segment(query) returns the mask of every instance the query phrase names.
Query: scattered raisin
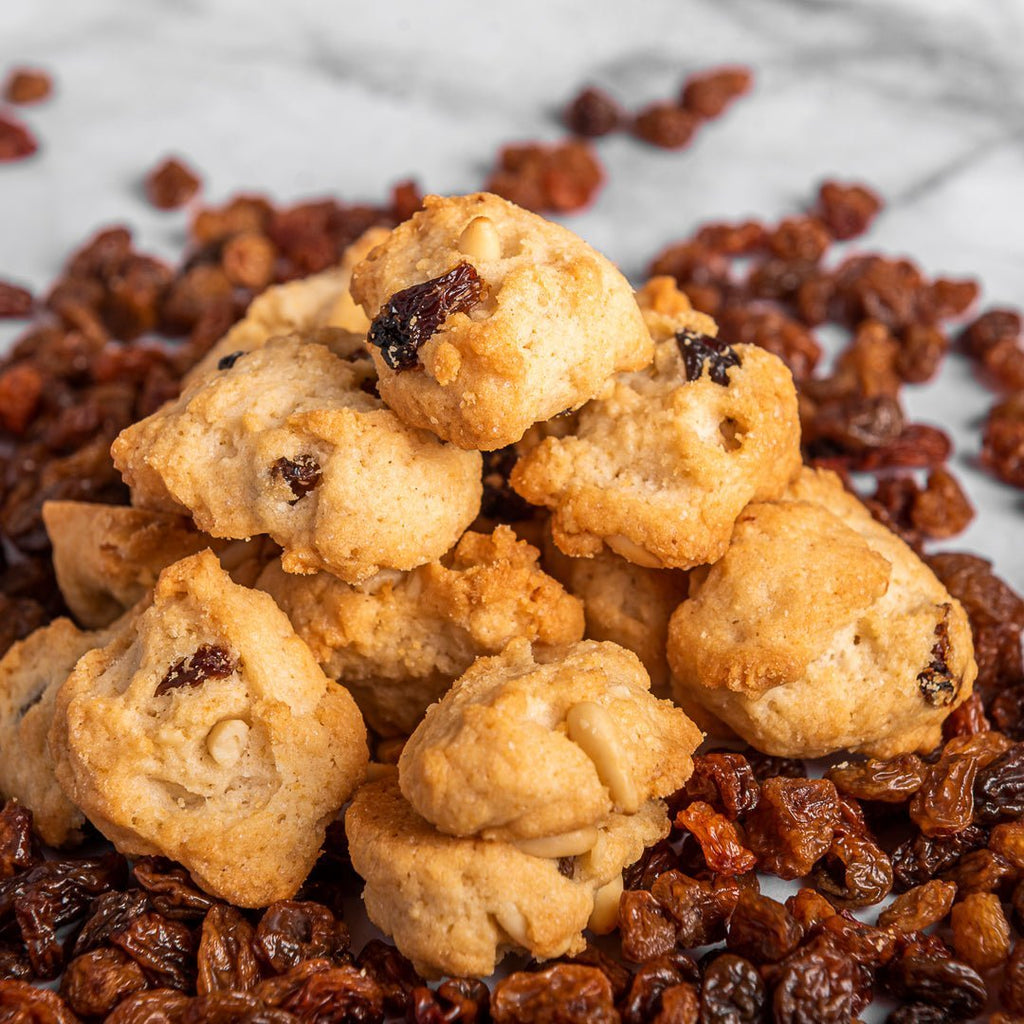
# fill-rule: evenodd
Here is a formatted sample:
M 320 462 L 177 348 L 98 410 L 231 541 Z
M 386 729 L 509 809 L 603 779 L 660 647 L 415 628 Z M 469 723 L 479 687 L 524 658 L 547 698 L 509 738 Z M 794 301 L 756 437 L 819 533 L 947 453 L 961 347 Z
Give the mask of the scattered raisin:
M 956 1019 L 970 1018 L 978 1013 L 986 1001 L 987 993 L 983 980 L 972 968 L 954 959 L 936 958 L 911 950 L 891 964 L 887 976 L 889 989 L 898 997 L 923 1002 L 941 1008 Z
M 694 756 L 693 771 L 683 790 L 688 799 L 705 801 L 724 814 L 731 820 L 735 820 L 756 808 L 759 795 L 759 785 L 750 764 L 743 755 L 729 752 L 712 752 L 707 754 Z
M 42 858 L 38 843 L 32 831 L 32 814 L 29 808 L 11 799 L 5 803 L 0 811 L 0 880 L 7 879 L 40 863 Z
M 196 941 L 192 930 L 182 922 L 168 919 L 154 912 L 146 912 L 133 919 L 122 929 L 112 934 L 110 940 L 139 964 L 156 987 L 172 988 L 185 992 L 193 992 L 196 969 Z
M 751 90 L 753 82 L 753 74 L 748 68 L 739 66 L 725 66 L 689 76 L 683 85 L 680 96 L 680 102 L 688 110 L 702 118 L 712 119 L 720 116 L 733 101 Z
M 27 127 L 10 117 L 0 114 L 0 163 L 15 161 L 29 157 L 37 151 L 38 143 Z
M 53 85 L 52 80 L 49 74 L 41 69 L 24 67 L 14 69 L 9 75 L 5 84 L 3 94 L 7 101 L 14 104 L 29 104 L 39 102 L 51 96 Z
M 632 124 L 632 134 L 641 140 L 659 147 L 669 149 L 680 149 L 688 144 L 700 123 L 700 118 L 684 108 L 668 102 L 659 102 L 649 105 L 636 115 Z
M 379 940 L 371 940 L 360 953 L 356 963 L 359 968 L 377 983 L 381 990 L 385 1008 L 389 1013 L 402 1014 L 412 998 L 413 991 L 424 983 L 410 961 L 395 948 Z
M 660 910 L 668 913 L 674 923 L 673 940 L 690 949 L 719 941 L 725 937 L 727 923 L 736 900 L 731 902 L 722 890 L 716 889 L 703 880 L 695 879 L 676 870 L 668 870 L 654 881 L 651 892 Z M 656 924 L 662 915 L 651 915 Z
M 853 960 L 825 948 L 801 950 L 782 964 L 777 974 L 772 1000 L 773 1018 L 776 1024 L 838 1024 L 850 1021 L 853 1015 L 858 976 L 857 967 Z
M 166 159 L 147 175 L 145 183 L 146 195 L 154 207 L 166 210 L 180 207 L 193 197 L 199 189 L 200 181 L 197 175 L 177 158 L 170 157 Z
M 979 821 L 990 823 L 1009 818 L 1018 818 L 1024 814 L 1024 742 L 1015 745 L 980 770 L 974 784 L 975 808 Z
M 206 680 L 226 678 L 232 674 L 238 666 L 238 659 L 223 646 L 211 644 L 202 644 L 191 654 L 177 660 L 168 670 L 163 679 L 155 689 L 154 696 L 158 697 L 170 691 L 183 687 L 195 688 L 203 684 Z
M 343 923 L 337 920 L 328 908 L 318 903 L 288 900 L 275 902 L 267 908 L 256 928 L 254 945 L 257 955 L 273 971 L 282 973 L 306 960 L 321 958 L 334 959 L 348 949 L 348 933 Z
M 480 299 L 484 285 L 472 264 L 463 262 L 441 276 L 396 292 L 385 304 L 372 322 L 367 340 L 380 349 L 385 363 L 393 370 L 407 370 L 417 365 L 419 348 L 429 340 L 451 314 L 468 312 Z
M 585 137 L 600 137 L 614 131 L 622 124 L 624 117 L 622 110 L 604 91 L 591 87 L 582 91 L 570 104 L 566 110 L 564 118 L 566 125 L 573 134 Z
M 957 957 L 979 972 L 990 970 L 1006 960 L 1010 952 L 1010 929 L 998 897 L 991 893 L 972 893 L 953 906 L 950 920 L 953 936 L 953 946 Z
M 865 233 L 882 207 L 882 200 L 876 193 L 864 185 L 854 184 L 843 184 L 830 180 L 822 183 L 818 193 L 817 215 L 835 239 L 844 241 Z
M 261 291 L 273 282 L 275 265 L 277 254 L 276 247 L 266 236 L 257 232 L 244 232 L 230 238 L 224 245 L 221 257 L 221 264 L 228 279 L 236 285 L 257 291 Z
M 34 306 L 32 294 L 25 288 L 0 279 L 0 318 L 24 318 L 30 315 Z

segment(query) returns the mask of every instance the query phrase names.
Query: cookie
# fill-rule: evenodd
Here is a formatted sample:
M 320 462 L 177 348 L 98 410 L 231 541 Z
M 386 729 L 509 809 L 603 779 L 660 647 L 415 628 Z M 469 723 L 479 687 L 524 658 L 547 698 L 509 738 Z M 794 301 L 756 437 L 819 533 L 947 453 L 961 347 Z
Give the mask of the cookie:
M 237 583 L 251 586 L 266 563 L 280 551 L 267 537 L 246 541 L 218 541 L 198 532 L 186 517 L 135 508 L 70 501 L 48 501 L 43 504 L 42 515 L 53 550 L 53 564 L 62 596 L 78 622 L 93 629 L 107 626 L 151 591 L 161 570 L 181 559 L 210 547 Z
M 427 196 L 423 210 L 402 224 L 354 270 L 351 291 L 373 322 L 368 335 L 384 401 L 408 424 L 428 429 L 466 449 L 494 450 L 516 442 L 532 424 L 583 404 L 596 394 L 613 372 L 643 367 L 651 359 L 651 343 L 628 282 L 609 261 L 568 230 L 489 193 L 446 198 Z
M 614 927 L 623 868 L 637 860 L 645 848 L 667 836 L 670 823 L 663 803 L 651 800 L 632 815 L 613 815 L 600 825 L 592 849 L 570 859 L 534 856 L 509 843 L 452 837 L 436 830 L 405 802 L 393 773 L 359 789 L 345 816 L 352 865 L 366 882 L 363 898 L 369 920 L 392 937 L 399 950 L 427 977 L 447 975 L 487 977 L 505 954 L 516 949 L 542 959 L 581 952 L 586 944 L 582 931 L 591 921 L 602 932 Z
M 68 797 L 121 852 L 134 855 L 162 855 L 182 863 L 208 893 L 244 907 L 257 907 L 294 895 L 317 858 L 327 826 L 364 776 L 368 757 L 364 724 L 348 692 L 326 677 L 270 596 L 233 584 L 212 553 L 204 552 L 175 563 L 159 576 L 152 605 L 104 646 L 82 657 L 58 693 L 49 738 L 58 780 Z
M 198 527 L 215 537 L 240 539 L 268 533 L 283 549 L 282 562 L 287 572 L 308 573 L 324 570 L 354 584 L 385 568 L 410 569 L 440 557 L 451 548 L 478 512 L 482 488 L 480 455 L 442 443 L 432 433 L 408 427 L 375 396 L 361 389 L 369 364 L 342 359 L 324 347 L 294 336 L 272 340 L 209 377 L 192 382 L 177 400 L 120 433 L 111 454 L 132 490 L 133 504 L 161 511 L 189 511 Z
M 580 843 L 611 813 L 632 814 L 649 800 L 676 792 L 693 771 L 691 756 L 702 736 L 681 710 L 650 695 L 649 680 L 637 656 L 615 644 L 584 641 L 552 651 L 532 651 L 528 640 L 514 639 L 498 656 L 478 659 L 441 701 L 432 706 L 403 749 L 398 764 L 402 793 L 418 813 L 445 834 L 504 840 L 551 838 Z
M 216 372 L 221 361 L 262 346 L 271 338 L 295 333 L 315 335 L 318 341 L 345 358 L 362 351 L 362 342 L 371 323 L 349 293 L 353 268 L 390 233 L 386 228 L 372 227 L 347 248 L 339 266 L 310 276 L 270 287 L 253 299 L 244 316 L 189 372 L 185 379 L 186 384 Z
M 544 539 L 543 563 L 546 569 L 574 595 L 583 600 L 585 613 L 585 636 L 590 640 L 610 641 L 635 653 L 640 659 L 651 680 L 651 692 L 660 697 L 668 697 L 670 689 L 670 675 L 666 652 L 668 625 L 671 615 L 687 596 L 687 573 L 676 570 L 649 569 L 630 562 L 610 552 L 605 552 L 590 558 L 572 558 L 561 553 L 554 545 L 548 530 Z
M 551 508 L 553 541 L 567 555 L 587 558 L 607 549 L 643 567 L 684 569 L 714 561 L 724 553 L 736 518 L 749 501 L 777 498 L 800 467 L 798 404 L 791 374 L 779 358 L 754 345 L 725 346 L 685 325 L 706 324 L 707 317 L 684 312 L 647 314 L 657 340 L 653 364 L 639 372 L 618 374 L 599 397 L 581 410 L 574 435 L 546 438 L 520 458 L 511 473 L 512 488 L 529 502 Z M 672 323 L 680 325 L 676 333 L 661 339 Z
M 691 596 L 672 616 L 667 650 L 678 697 L 700 702 L 759 750 L 781 757 L 818 757 L 843 748 L 883 759 L 911 751 L 929 752 L 940 740 L 943 719 L 970 695 L 976 672 L 969 626 L 963 609 L 905 542 L 876 521 L 832 472 L 805 469 L 780 501 L 751 504 L 738 519 L 728 553 L 707 572 L 691 576 Z
M 45 843 L 56 847 L 74 844 L 81 840 L 85 817 L 67 798 L 57 781 L 47 739 L 54 712 L 56 694 L 83 654 L 110 641 L 110 632 L 82 632 L 68 618 L 58 618 L 12 646 L 0 661 L 0 797 L 18 800 L 32 811 L 35 828 Z
M 489 535 L 467 531 L 449 555 L 407 573 L 385 572 L 355 587 L 325 573 L 303 578 L 283 572 L 278 562 L 267 566 L 256 585 L 270 594 L 289 617 L 299 636 L 308 644 L 326 673 L 344 684 L 357 701 L 369 725 L 382 736 L 409 735 L 429 705 L 441 697 L 478 656 L 498 653 L 512 637 L 523 636 L 541 648 L 580 640 L 583 632 L 583 605 L 537 565 L 539 551 L 517 538 L 508 526 L 499 526 Z

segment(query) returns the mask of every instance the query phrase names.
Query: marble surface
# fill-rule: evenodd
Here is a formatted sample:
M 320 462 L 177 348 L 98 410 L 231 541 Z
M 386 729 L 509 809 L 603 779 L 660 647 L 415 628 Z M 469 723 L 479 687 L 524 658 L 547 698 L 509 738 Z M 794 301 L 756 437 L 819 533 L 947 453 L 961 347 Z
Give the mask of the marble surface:
M 285 5 L 248 0 L 36 0 L 0 3 L 0 68 L 35 61 L 57 76 L 55 98 L 22 113 L 42 142 L 35 159 L 0 167 L 0 275 L 43 289 L 70 248 L 100 225 L 123 221 L 135 228 L 140 246 L 173 258 L 181 251 L 187 214 L 155 212 L 142 197 L 140 178 L 165 154 L 178 152 L 203 173 L 206 198 L 215 202 L 242 188 L 264 190 L 281 200 L 332 193 L 350 200 L 380 200 L 392 182 L 414 176 L 425 189 L 449 193 L 480 187 L 500 143 L 561 137 L 556 110 L 585 82 L 601 85 L 630 107 L 671 95 L 687 72 L 724 62 L 745 62 L 756 70 L 756 90 L 682 152 L 662 152 L 619 135 L 598 144 L 610 180 L 591 209 L 566 221 L 636 278 L 654 253 L 704 220 L 758 215 L 773 219 L 799 209 L 825 175 L 864 180 L 880 190 L 889 203 L 864 245 L 916 258 L 929 272 L 976 276 L 984 285 L 984 302 L 1024 305 L 1024 5 L 1015 0 L 650 0 L 631 5 L 540 0 L 485 4 L 463 0 L 377 4 L 297 0 Z M 991 555 L 1008 578 L 1024 588 L 1023 497 L 975 470 L 979 420 L 992 401 L 960 361 L 949 360 L 938 383 L 905 391 L 911 415 L 945 425 L 959 439 L 956 463 L 981 513 L 960 544 Z M 20 325 L 0 325 L 0 343 L 13 337 Z
M 880 190 L 889 204 L 863 245 L 909 255 L 932 273 L 975 276 L 984 283 L 983 303 L 1024 306 L 1024 8 L 1020 0 L 645 0 L 632 4 L 545 0 L 358 3 L 323 0 L 6 0 L 0 4 L 0 72 L 16 63 L 38 63 L 55 73 L 58 89 L 52 101 L 22 112 L 42 142 L 37 158 L 0 168 L 0 276 L 44 289 L 70 248 L 102 224 L 128 222 L 143 248 L 174 258 L 181 250 L 187 214 L 154 212 L 141 197 L 140 178 L 164 155 L 178 152 L 203 173 L 206 200 L 217 201 L 240 189 L 264 190 L 280 200 L 333 193 L 349 200 L 381 200 L 392 182 L 414 176 L 425 189 L 449 193 L 480 187 L 498 145 L 514 139 L 558 139 L 557 108 L 586 82 L 602 85 L 630 107 L 669 96 L 688 72 L 724 62 L 748 63 L 756 70 L 756 91 L 680 153 L 661 152 L 620 136 L 598 144 L 610 178 L 593 208 L 566 221 L 636 278 L 656 251 L 703 220 L 758 215 L 772 220 L 800 209 L 825 175 L 864 180 Z M 944 425 L 957 439 L 956 467 L 980 513 L 967 534 L 951 543 L 992 556 L 1003 576 L 1024 590 L 1024 496 L 976 470 L 979 421 L 993 400 L 959 360 L 948 360 L 937 382 L 904 393 L 912 417 Z M 20 325 L 3 324 L 0 343 L 13 337 Z

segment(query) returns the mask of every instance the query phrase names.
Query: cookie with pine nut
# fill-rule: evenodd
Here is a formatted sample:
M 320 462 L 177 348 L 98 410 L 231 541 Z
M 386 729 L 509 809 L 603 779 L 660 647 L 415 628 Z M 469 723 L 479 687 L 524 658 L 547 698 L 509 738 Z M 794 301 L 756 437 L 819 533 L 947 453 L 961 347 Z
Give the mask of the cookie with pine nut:
M 80 842 L 85 818 L 81 812 L 67 797 L 57 781 L 47 739 L 54 712 L 56 694 L 83 654 L 110 641 L 112 631 L 87 632 L 79 629 L 67 618 L 58 618 L 11 646 L 0 661 L 0 798 L 18 800 L 32 811 L 35 828 L 45 843 L 58 847 Z
M 976 672 L 970 629 L 963 609 L 912 550 L 872 516 L 831 471 L 804 469 L 780 501 L 751 503 L 739 517 L 727 554 L 708 570 L 691 574 L 691 597 L 672 615 L 667 650 L 677 698 L 702 704 L 758 750 L 785 757 L 819 757 L 844 748 L 880 758 L 932 750 L 940 741 L 943 720 L 970 695 Z
M 52 547 L 55 575 L 64 600 L 79 623 L 92 629 L 107 626 L 151 591 L 161 570 L 177 561 L 209 547 L 215 551 L 235 582 L 251 586 L 264 566 L 280 550 L 266 537 L 248 541 L 215 540 L 197 531 L 187 517 L 137 508 L 72 501 L 48 501 L 43 504 L 42 515 Z
M 366 579 L 384 568 L 408 570 L 446 554 L 477 515 L 482 491 L 480 455 L 445 443 L 429 432 L 406 426 L 378 397 L 362 388 L 372 370 L 367 360 L 347 360 L 296 335 L 269 341 L 213 375 L 192 382 L 177 400 L 123 431 L 114 442 L 111 455 L 131 488 L 133 504 L 160 511 L 189 512 L 199 528 L 214 537 L 243 539 L 268 533 L 283 549 L 282 564 L 287 572 L 308 573 L 325 570 L 351 583 Z
M 359 704 L 368 724 L 381 736 L 409 735 L 430 705 L 441 697 L 478 656 L 498 653 L 511 638 L 522 635 L 542 649 L 579 640 L 583 633 L 583 604 L 540 568 L 537 549 L 519 539 L 508 526 L 498 526 L 490 535 L 468 531 L 447 556 L 407 572 L 385 571 L 359 585 L 349 585 L 326 573 L 305 577 L 284 573 L 277 561 L 267 566 L 256 585 L 270 594 L 289 617 L 299 636 L 308 644 L 326 673 L 344 684 Z
M 318 857 L 327 826 L 364 776 L 368 759 L 365 726 L 347 691 L 324 675 L 309 650 L 268 595 L 235 585 L 208 550 L 175 563 L 160 575 L 151 605 L 107 644 L 81 658 L 58 693 L 48 742 L 59 782 L 68 797 L 121 852 L 132 855 L 162 855 L 181 862 L 206 892 L 242 906 L 256 907 L 293 896 Z
M 270 287 L 254 298 L 243 317 L 189 372 L 185 379 L 186 384 L 216 372 L 222 362 L 229 361 L 266 343 L 270 338 L 294 334 L 310 335 L 346 359 L 365 352 L 363 341 L 371 323 L 349 293 L 353 268 L 390 233 L 386 228 L 372 227 L 349 246 L 338 266 L 306 277 Z
M 450 197 L 427 196 L 422 210 L 403 223 L 354 270 L 351 291 L 372 321 L 368 336 L 383 399 L 409 424 L 430 430 L 461 447 L 489 451 L 517 442 L 532 424 L 580 406 L 593 397 L 615 371 L 641 368 L 651 359 L 651 342 L 627 281 L 612 264 L 573 233 L 490 193 Z
M 639 372 L 618 374 L 600 396 L 580 411 L 575 433 L 564 437 L 549 436 L 523 455 L 511 472 L 512 488 L 529 502 L 552 509 L 552 536 L 560 551 L 575 557 L 590 557 L 606 549 L 644 567 L 685 569 L 712 562 L 724 553 L 736 518 L 749 501 L 777 498 L 800 467 L 800 432 L 796 393 L 790 372 L 781 360 L 756 345 L 726 346 L 692 328 L 697 324 L 710 332 L 706 316 L 685 309 L 675 314 L 661 312 L 647 317 L 656 341 L 654 363 Z
M 520 951 L 542 959 L 578 953 L 585 949 L 584 928 L 600 933 L 615 929 L 623 870 L 670 831 L 664 803 L 651 800 L 632 815 L 609 815 L 596 830 L 591 847 L 575 856 L 562 858 L 528 853 L 511 843 L 454 837 L 440 832 L 419 815 L 402 796 L 393 772 L 361 788 L 356 794 L 344 819 L 353 866 L 366 882 L 363 897 L 368 918 L 390 937 L 423 976 L 489 976 L 506 952 Z
M 547 651 L 533 650 L 526 639 L 515 639 L 497 656 L 478 659 L 439 702 L 432 706 L 405 746 L 398 763 L 401 790 L 414 809 L 443 833 L 507 841 L 548 840 L 555 836 L 568 849 L 591 842 L 593 829 L 610 814 L 633 814 L 649 800 L 675 793 L 693 771 L 691 755 L 701 740 L 701 733 L 681 710 L 650 695 L 648 677 L 636 655 L 612 643 L 585 641 Z

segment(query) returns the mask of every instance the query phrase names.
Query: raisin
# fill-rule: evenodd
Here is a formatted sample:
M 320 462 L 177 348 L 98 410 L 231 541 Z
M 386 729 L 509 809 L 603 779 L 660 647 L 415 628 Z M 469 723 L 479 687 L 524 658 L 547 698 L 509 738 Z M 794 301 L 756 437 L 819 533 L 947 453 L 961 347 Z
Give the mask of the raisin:
M 716 955 L 706 967 L 701 988 L 701 1024 L 754 1024 L 762 1020 L 767 996 L 764 983 L 758 971 L 750 962 L 739 956 L 729 953 Z
M 1024 814 L 1024 742 L 1015 745 L 980 770 L 974 783 L 974 804 L 978 820 L 985 823 L 991 823 L 1010 818 L 1018 818 Z
M 972 822 L 974 811 L 974 799 L 973 792 L 978 766 L 976 759 L 944 753 L 938 762 L 930 767 L 922 785 L 910 802 L 909 809 L 910 819 L 916 823 L 923 834 L 931 838 L 951 836 L 961 831 Z
M 900 345 L 896 360 L 896 367 L 903 381 L 910 383 L 924 383 L 935 376 L 949 347 L 949 341 L 946 335 L 936 327 L 924 324 L 912 323 L 904 328 L 900 335 Z
M 886 1017 L 886 1024 L 948 1024 L 949 1018 L 944 1009 L 925 1003 L 907 1003 L 896 1009 Z
M 348 933 L 343 923 L 337 920 L 328 908 L 318 903 L 288 900 L 271 904 L 264 913 L 256 929 L 254 944 L 257 955 L 271 970 L 282 973 L 305 960 L 320 958 L 333 959 L 348 950 Z
M 601 137 L 614 131 L 622 124 L 624 117 L 622 110 L 614 100 L 603 91 L 591 87 L 582 91 L 570 104 L 566 110 L 564 117 L 566 125 L 573 134 L 585 137 Z
M 273 282 L 277 253 L 275 246 L 265 235 L 257 232 L 244 232 L 229 239 L 224 245 L 221 256 L 221 265 L 227 277 L 233 284 L 255 291 L 261 291 Z
M 894 877 L 897 888 L 904 890 L 929 881 L 954 864 L 964 855 L 984 845 L 987 840 L 987 833 L 979 827 L 973 825 L 947 838 L 930 839 L 922 834 L 902 842 L 891 854 L 894 871 Z
M 682 792 L 691 800 L 706 801 L 732 821 L 752 811 L 756 807 L 759 796 L 759 785 L 749 762 L 740 754 L 725 752 L 713 752 L 693 757 L 693 771 Z
M 407 370 L 417 365 L 419 348 L 432 337 L 451 314 L 468 312 L 480 300 L 484 286 L 472 264 L 462 262 L 445 274 L 394 293 L 372 322 L 367 341 L 380 349 L 385 363 L 393 370 Z
M 500 153 L 499 166 L 488 179 L 486 189 L 536 212 L 567 212 L 585 207 L 595 197 L 604 180 L 604 171 L 592 148 L 582 140 L 575 139 L 555 146 L 547 146 L 532 144 L 507 146 Z
M 1015 342 L 1021 337 L 1024 326 L 1020 313 L 1014 310 L 1002 309 L 994 309 L 986 312 L 964 328 L 961 337 L 961 343 L 970 355 L 977 359 L 982 359 L 986 353 L 1000 343 L 1007 340 Z
M 975 892 L 991 892 L 1005 889 L 1017 876 L 1017 871 L 1003 856 L 989 849 L 979 849 L 967 853 L 954 865 L 944 871 L 942 877 L 956 883 L 960 895 Z
M 920 788 L 926 773 L 926 765 L 914 754 L 901 754 L 887 761 L 872 759 L 855 763 L 845 762 L 829 769 L 826 777 L 833 782 L 840 793 L 861 800 L 871 800 L 889 803 L 900 803 L 909 799 Z
M 1010 929 L 998 897 L 991 893 L 972 893 L 953 906 L 950 920 L 953 936 L 953 946 L 958 958 L 981 973 L 999 965 L 1010 955 Z
M 27 127 L 10 117 L 0 114 L 0 163 L 15 161 L 29 157 L 37 151 L 38 143 Z
M 196 942 L 192 930 L 184 923 L 165 918 L 155 912 L 146 912 L 134 918 L 122 929 L 112 934 L 109 940 L 138 962 L 155 986 L 171 988 L 186 992 L 193 992 L 196 970 Z
M 891 932 L 865 924 L 850 917 L 845 913 L 838 913 L 824 919 L 813 931 L 810 944 L 816 947 L 827 946 L 850 958 L 863 967 L 874 970 L 890 962 L 896 951 L 898 939 Z
M 698 968 L 691 958 L 681 953 L 671 953 L 654 959 L 644 964 L 633 977 L 621 1008 L 623 1024 L 645 1024 L 663 1010 L 665 994 L 678 986 L 698 981 L 700 976 Z
M 38 68 L 16 68 L 10 73 L 5 84 L 3 95 L 8 102 L 16 104 L 29 104 L 39 102 L 51 96 L 53 86 L 52 79 L 48 73 Z
M 699 126 L 701 120 L 690 112 L 672 103 L 658 102 L 647 106 L 634 117 L 631 128 L 633 135 L 644 142 L 666 149 L 679 149 L 686 146 Z
M 200 995 L 212 992 L 230 990 L 246 990 L 254 988 L 261 978 L 259 965 L 254 951 L 254 930 L 247 920 L 233 907 L 218 905 L 211 908 L 204 920 L 197 955 L 197 991 Z
M 218 370 L 226 370 L 232 368 L 241 357 L 246 354 L 244 350 L 238 350 L 222 357 L 218 360 L 217 367 Z
M 893 885 L 893 869 L 889 857 L 868 837 L 842 824 L 835 830 L 830 847 L 814 876 L 817 887 L 839 907 L 854 908 L 877 904 L 889 894 Z
M 954 679 L 947 662 L 949 651 L 948 622 L 951 606 L 947 603 L 942 606 L 943 613 L 934 629 L 935 641 L 932 647 L 930 664 L 917 676 L 918 686 L 926 702 L 932 706 L 946 706 L 954 701 L 959 693 L 961 680 Z M 925 786 L 929 783 L 926 777 Z
M 810 780 L 775 777 L 768 779 L 762 784 L 760 801 L 747 820 L 747 841 L 761 868 L 787 880 L 808 874 L 816 861 L 828 850 L 840 814 L 838 798 L 834 784 L 824 779 Z
M 974 517 L 974 509 L 956 478 L 943 467 L 938 467 L 929 474 L 926 488 L 915 497 L 911 511 L 911 522 L 925 536 L 938 539 L 949 538 L 963 531 Z
M 106 1018 L 106 1024 L 181 1024 L 189 1004 L 188 998 L 178 991 L 171 989 L 159 989 L 146 992 L 142 992 L 124 999 Z
M 669 952 L 676 945 L 676 928 L 669 915 L 652 893 L 645 890 L 626 890 L 620 899 L 619 922 L 622 955 L 625 960 L 636 963 L 642 963 Z
M 568 964 L 559 964 L 535 973 L 516 972 L 499 981 L 494 988 L 491 999 L 491 1014 L 495 1024 L 576 1024 L 612 1024 L 620 1019 L 614 1006 L 610 984 L 602 972 L 594 968 Z
M 777 974 L 772 998 L 773 1018 L 777 1024 L 838 1024 L 849 1021 L 853 1017 L 858 977 L 857 965 L 851 960 L 827 949 L 802 950 L 782 964 Z
M 707 335 L 684 329 L 676 333 L 676 342 L 682 357 L 687 381 L 694 382 L 703 375 L 705 364 L 708 363 L 708 375 L 713 382 L 722 386 L 729 386 L 728 369 L 741 365 L 739 358 L 731 347 Z
M 11 979 L 0 981 L 0 1020 L 28 1024 L 78 1024 L 78 1019 L 60 996 L 53 992 L 41 989 L 23 981 Z
M 196 688 L 209 679 L 228 678 L 238 666 L 238 659 L 223 646 L 211 644 L 202 644 L 192 654 L 179 659 L 169 668 L 165 676 L 155 689 L 154 696 L 159 697 L 170 691 L 183 687 Z
M 0 318 L 26 318 L 32 313 L 34 303 L 31 292 L 20 286 L 0 280 Z
M 12 800 L 5 803 L 0 814 L 0 880 L 7 879 L 42 862 L 42 855 L 37 841 L 32 830 L 32 812 L 23 805 Z
M 835 239 L 844 241 L 862 234 L 866 231 L 882 207 L 882 201 L 877 194 L 865 186 L 857 184 L 842 184 L 831 180 L 822 183 L 819 189 L 816 213 Z
M 383 995 L 377 982 L 350 964 L 312 972 L 280 1001 L 279 1008 L 290 1012 L 301 1020 L 318 1021 L 381 1021 L 384 1015 Z
M 764 754 L 751 748 L 746 753 L 746 757 L 757 779 L 762 783 L 771 778 L 776 776 L 788 779 L 807 779 L 807 772 L 805 764 L 799 759 L 787 758 Z
M 490 991 L 484 983 L 475 979 L 453 978 L 444 982 L 434 991 L 424 985 L 416 988 L 413 992 L 407 1019 L 414 1024 L 483 1024 L 489 1017 Z
M 142 967 L 120 950 L 107 948 L 95 950 L 75 958 L 67 965 L 61 983 L 60 991 L 64 999 L 75 1012 L 88 1017 L 102 1017 L 109 1013 L 120 1001 L 133 994 L 149 988 Z
M 1024 870 L 1024 822 L 1016 821 L 1011 823 L 997 825 L 990 834 L 988 845 L 989 849 L 999 854 L 1019 870 Z
M 837 912 L 830 902 L 823 896 L 815 890 L 810 888 L 801 888 L 798 892 L 787 898 L 785 905 L 793 916 L 805 931 L 829 917 L 834 916 Z
M 780 961 L 795 949 L 803 937 L 803 929 L 783 904 L 760 894 L 747 892 L 741 895 L 729 920 L 726 944 L 730 951 L 753 961 L 763 963 Z
M 812 265 L 821 259 L 833 239 L 822 222 L 815 217 L 809 216 L 799 216 L 785 219 L 768 235 L 767 242 L 769 249 L 779 258 L 790 263 L 803 261 Z
M 702 118 L 712 119 L 720 116 L 734 100 L 750 91 L 753 83 L 753 74 L 748 68 L 739 66 L 725 66 L 689 76 L 684 83 L 680 95 L 680 102 L 688 110 Z
M 1024 1014 L 1024 941 L 1018 940 L 1014 946 L 1005 970 L 1000 995 L 1005 1008 L 1016 1014 Z
M 109 892 L 101 894 L 90 906 L 89 916 L 84 922 L 73 947 L 73 953 L 76 957 L 93 950 L 109 942 L 111 935 L 126 928 L 131 920 L 150 909 L 149 897 L 139 890 L 133 889 L 126 892 Z
M 294 497 L 289 503 L 293 505 L 315 489 L 320 483 L 322 476 L 321 466 L 315 456 L 308 454 L 301 454 L 292 459 L 282 457 L 276 460 L 271 467 L 271 475 L 283 481 L 288 487 Z
M 763 249 L 766 245 L 767 231 L 760 222 L 749 220 L 735 224 L 721 223 L 711 223 L 703 225 L 695 236 L 697 243 L 715 252 L 731 256 L 751 255 Z
M 741 874 L 752 870 L 757 862 L 755 855 L 742 844 L 735 824 L 724 816 L 718 813 L 707 803 L 696 801 L 679 812 L 675 820 L 676 826 L 689 830 L 699 842 L 707 865 L 712 871 L 728 875 Z
M 952 907 L 956 892 L 956 886 L 952 883 L 934 879 L 911 889 L 897 897 L 878 917 L 879 927 L 892 928 L 905 934 L 923 930 L 943 919 Z
M 378 984 L 382 992 L 385 1008 L 389 1013 L 402 1014 L 411 1001 L 414 990 L 425 983 L 408 959 L 395 948 L 379 940 L 371 940 L 363 949 L 357 959 L 357 966 Z
M 185 920 L 197 920 L 203 918 L 214 904 L 213 899 L 194 885 L 189 874 L 183 867 L 165 859 L 156 857 L 143 857 L 135 860 L 132 872 L 136 881 L 148 894 L 154 910 L 166 918 Z
M 673 939 L 689 949 L 719 941 L 725 937 L 727 921 L 733 908 L 727 894 L 714 888 L 705 881 L 695 879 L 676 870 L 669 870 L 659 876 L 653 884 L 651 892 L 660 909 L 667 912 L 674 923 Z M 654 916 L 658 922 L 663 915 Z
M 614 997 L 617 1002 L 625 996 L 631 984 L 633 976 L 628 968 L 619 960 L 603 952 L 594 945 L 589 944 L 583 952 L 568 959 L 569 962 L 598 968 L 605 974 L 611 985 Z M 684 955 L 680 953 L 673 953 L 672 956 L 677 959 Z
M 198 176 L 179 160 L 173 157 L 165 160 L 148 174 L 145 181 L 146 195 L 154 207 L 166 210 L 182 206 L 195 195 L 199 188 L 200 182 Z
M 939 1007 L 956 1019 L 970 1018 L 977 1014 L 985 1004 L 987 993 L 983 980 L 972 968 L 954 959 L 938 958 L 920 954 L 911 950 L 891 964 L 887 976 L 889 990 L 898 997 L 922 1002 Z

